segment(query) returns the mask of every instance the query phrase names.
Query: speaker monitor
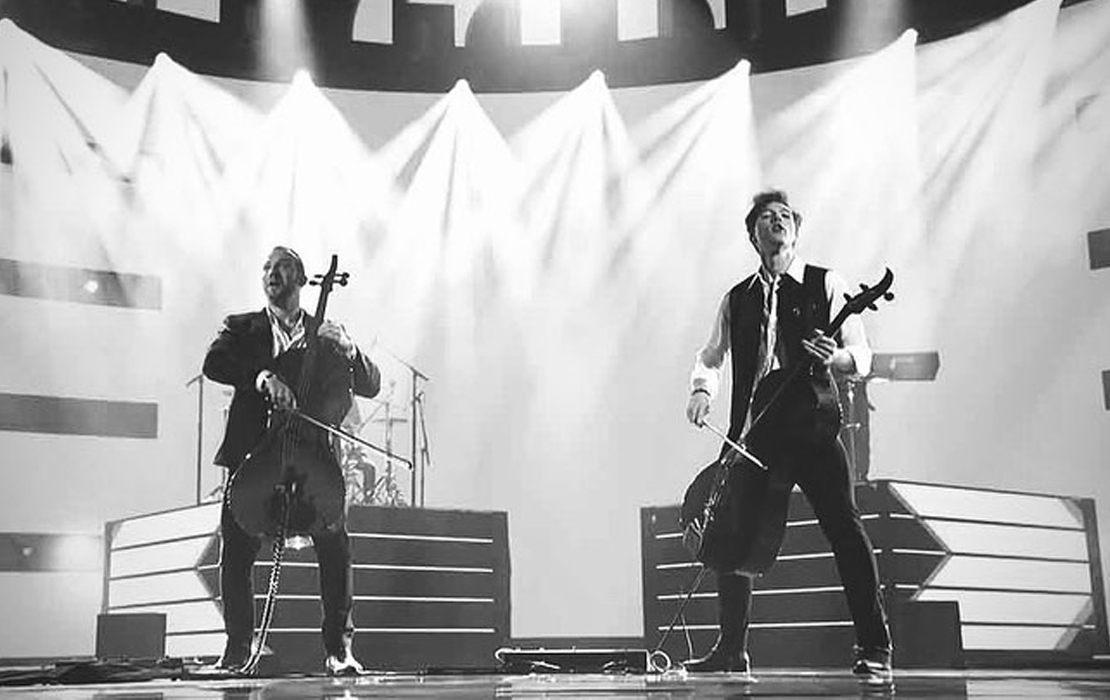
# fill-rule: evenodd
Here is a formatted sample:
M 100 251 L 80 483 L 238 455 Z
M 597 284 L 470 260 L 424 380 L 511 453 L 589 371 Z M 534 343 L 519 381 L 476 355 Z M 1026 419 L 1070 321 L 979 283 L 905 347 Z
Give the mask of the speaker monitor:
M 165 643 L 166 615 L 162 613 L 129 613 L 125 614 L 99 614 L 97 619 L 96 656 L 101 659 L 159 659 L 165 655 Z
M 900 601 L 893 606 L 891 623 L 896 666 L 908 668 L 962 668 L 964 664 L 962 654 L 963 650 L 959 604 L 955 601 L 938 601 L 920 602 Z

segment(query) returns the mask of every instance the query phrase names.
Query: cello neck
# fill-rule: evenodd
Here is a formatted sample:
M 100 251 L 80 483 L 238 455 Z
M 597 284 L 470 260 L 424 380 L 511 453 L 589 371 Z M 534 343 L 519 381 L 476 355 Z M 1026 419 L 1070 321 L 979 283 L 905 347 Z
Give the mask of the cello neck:
M 317 276 L 309 284 L 320 286 L 320 293 L 318 298 L 314 317 L 317 325 L 316 330 L 324 322 L 327 311 L 328 298 L 335 285 L 346 286 L 349 273 L 337 273 L 338 259 L 337 254 L 332 254 L 329 267 L 326 273 Z M 305 358 L 301 368 L 298 386 L 300 396 L 306 396 L 312 376 L 318 345 L 318 336 L 316 332 L 306 333 L 306 349 Z

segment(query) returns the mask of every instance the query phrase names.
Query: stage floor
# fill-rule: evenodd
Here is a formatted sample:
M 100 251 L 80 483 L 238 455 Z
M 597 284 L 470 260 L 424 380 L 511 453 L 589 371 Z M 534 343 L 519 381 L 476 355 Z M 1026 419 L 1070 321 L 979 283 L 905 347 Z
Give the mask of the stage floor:
M 554 697 L 687 698 L 765 697 L 797 697 L 1046 698 L 1110 698 L 1110 668 L 1084 670 L 1068 669 L 1054 670 L 896 671 L 893 686 L 866 687 L 846 672 L 823 670 L 760 670 L 753 683 L 732 675 L 687 676 L 676 672 L 660 675 L 433 675 L 389 674 L 340 679 L 317 677 L 199 680 L 163 680 L 73 686 L 45 685 L 0 688 L 0 694 L 18 698 L 122 698 L 147 700 L 184 698 L 273 699 L 313 698 L 476 697 L 520 698 Z

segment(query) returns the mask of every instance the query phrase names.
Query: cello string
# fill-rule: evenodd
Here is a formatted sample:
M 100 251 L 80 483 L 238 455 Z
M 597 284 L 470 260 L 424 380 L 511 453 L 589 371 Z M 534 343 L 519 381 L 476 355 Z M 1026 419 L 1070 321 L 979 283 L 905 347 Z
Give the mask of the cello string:
M 328 298 L 336 279 L 337 256 L 333 255 L 328 272 L 319 276 L 320 293 L 317 301 L 314 328 L 310 330 L 307 323 L 304 337 L 305 348 L 299 372 L 295 401 L 301 402 L 306 412 L 311 404 L 311 393 L 313 376 L 317 369 L 319 350 L 319 329 L 325 321 Z M 281 479 L 285 477 L 284 470 L 287 465 L 296 468 L 292 463 L 293 456 L 300 453 L 300 448 L 309 444 L 309 435 L 301 432 L 307 429 L 301 425 L 301 421 L 292 420 L 287 412 L 285 418 L 282 463 Z

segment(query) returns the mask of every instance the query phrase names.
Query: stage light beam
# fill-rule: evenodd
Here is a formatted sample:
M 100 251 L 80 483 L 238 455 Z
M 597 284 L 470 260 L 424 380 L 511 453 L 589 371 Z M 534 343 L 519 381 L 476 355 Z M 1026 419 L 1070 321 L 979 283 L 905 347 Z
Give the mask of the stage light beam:
M 302 0 L 263 0 L 259 19 L 261 38 L 261 52 L 260 61 L 268 74 L 276 76 L 287 76 L 299 70 L 311 70 L 313 57 L 309 40 L 304 6 Z

